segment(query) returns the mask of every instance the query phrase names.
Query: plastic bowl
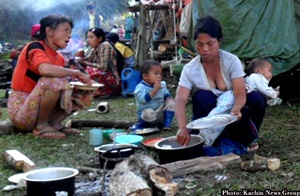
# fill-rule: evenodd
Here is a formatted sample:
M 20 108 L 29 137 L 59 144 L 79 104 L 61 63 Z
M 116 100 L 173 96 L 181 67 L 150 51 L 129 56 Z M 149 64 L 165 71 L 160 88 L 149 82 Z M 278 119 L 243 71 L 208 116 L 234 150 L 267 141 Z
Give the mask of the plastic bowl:
M 127 132 L 116 132 L 115 134 L 113 133 L 109 134 L 109 135 L 112 141 L 113 140 L 114 142 L 114 138 L 121 135 L 126 135 L 129 133 Z
M 105 139 L 110 139 L 110 134 L 113 133 L 113 129 L 103 129 L 103 137 L 107 138 Z M 125 131 L 122 129 L 115 129 L 116 133 L 123 132 Z
M 117 136 L 115 140 L 116 143 L 120 143 L 127 144 L 125 143 L 129 144 L 128 143 L 130 144 L 139 145 L 143 139 L 143 137 L 138 135 L 119 135 L 121 136 Z

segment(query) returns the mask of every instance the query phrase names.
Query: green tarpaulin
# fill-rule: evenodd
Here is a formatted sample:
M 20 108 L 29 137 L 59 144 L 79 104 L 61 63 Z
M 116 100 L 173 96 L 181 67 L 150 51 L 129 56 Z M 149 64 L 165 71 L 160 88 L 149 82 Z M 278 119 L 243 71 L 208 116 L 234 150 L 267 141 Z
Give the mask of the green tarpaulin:
M 190 40 L 190 44 L 193 45 L 193 40 L 191 40 L 194 24 L 197 19 L 206 15 L 212 15 L 220 21 L 223 31 L 223 38 L 221 48 L 237 55 L 242 60 L 248 60 L 258 56 L 267 57 L 273 65 L 273 74 L 277 75 L 290 69 L 297 65 L 300 61 L 299 47 L 300 39 L 300 0 L 193 0 L 193 5 Z

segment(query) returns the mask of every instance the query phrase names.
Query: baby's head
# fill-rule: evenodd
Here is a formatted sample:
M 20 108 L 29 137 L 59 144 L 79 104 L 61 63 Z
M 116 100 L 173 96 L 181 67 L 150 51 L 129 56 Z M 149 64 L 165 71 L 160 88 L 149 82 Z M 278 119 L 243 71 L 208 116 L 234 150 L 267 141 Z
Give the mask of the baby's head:
M 149 84 L 154 86 L 155 82 L 161 82 L 162 80 L 162 65 L 157 61 L 150 59 L 149 60 L 145 60 L 141 65 L 140 70 L 144 81 Z
M 247 75 L 251 75 L 253 73 L 257 73 L 262 75 L 269 81 L 271 80 L 272 76 L 272 66 L 268 61 L 268 60 L 262 57 L 257 57 L 250 61 L 249 65 L 245 68 L 247 69 L 245 70 Z

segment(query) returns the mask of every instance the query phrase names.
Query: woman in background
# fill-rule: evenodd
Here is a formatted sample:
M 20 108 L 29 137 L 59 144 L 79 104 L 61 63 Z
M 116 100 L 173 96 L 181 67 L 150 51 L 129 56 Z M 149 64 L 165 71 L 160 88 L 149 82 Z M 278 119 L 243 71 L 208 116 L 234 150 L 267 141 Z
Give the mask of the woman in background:
M 106 37 L 108 40 L 109 41 L 113 43 L 115 47 L 121 54 L 124 58 L 125 66 L 126 67 L 134 68 L 135 64 L 135 53 L 133 49 L 132 49 L 124 43 L 119 40 L 119 36 L 115 33 L 108 33 L 108 35 Z
M 85 67 L 86 70 L 92 79 L 104 85 L 104 87 L 100 87 L 96 92 L 95 96 L 108 97 L 115 95 L 119 95 L 121 91 L 121 84 L 120 73 L 123 67 L 118 67 L 117 62 L 117 54 L 115 48 L 106 40 L 105 33 L 101 28 L 92 28 L 87 31 L 86 35 L 87 43 L 92 49 L 91 55 L 86 58 L 79 61 L 81 65 Z

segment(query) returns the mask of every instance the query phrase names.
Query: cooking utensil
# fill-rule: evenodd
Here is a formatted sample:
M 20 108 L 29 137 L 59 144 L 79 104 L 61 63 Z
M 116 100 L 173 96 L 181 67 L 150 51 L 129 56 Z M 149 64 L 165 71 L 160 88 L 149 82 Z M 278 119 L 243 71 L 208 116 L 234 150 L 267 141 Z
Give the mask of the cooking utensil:
M 67 195 L 74 195 L 75 189 L 75 176 L 79 173 L 78 170 L 72 168 L 60 167 L 55 167 L 51 168 L 46 168 L 33 170 L 29 172 L 27 172 L 27 174 L 24 178 L 26 181 L 27 192 L 27 196 L 35 196 L 39 195 L 48 196 L 52 195 L 51 196 L 55 195 L 55 192 L 65 192 L 69 194 Z
M 103 168 L 104 166 L 105 161 L 107 160 L 107 168 L 109 169 L 113 169 L 117 163 L 123 159 L 124 158 L 126 158 L 133 154 L 134 154 L 134 148 L 138 147 L 136 145 L 128 144 L 106 144 L 99 147 L 94 148 L 94 152 L 95 151 L 99 153 L 99 159 L 100 167 Z M 103 158 L 103 156 L 101 156 L 105 153 L 105 154 Z M 110 152 L 108 153 L 106 153 L 106 152 Z M 117 159 L 119 160 L 114 160 Z
M 203 153 L 203 144 L 204 140 L 201 136 L 197 135 L 191 135 L 191 137 L 190 141 L 187 146 L 183 146 L 177 142 L 176 137 L 177 136 L 172 136 L 164 139 L 155 143 L 154 148 L 158 151 L 160 164 L 163 164 L 182 160 L 186 160 L 195 158 L 199 157 L 204 154 Z
M 124 129 L 115 129 L 113 130 L 113 129 L 103 129 L 103 137 L 107 139 L 110 139 L 110 134 L 113 134 L 114 132 L 114 131 L 115 130 L 116 133 L 123 132 L 125 132 Z
M 92 86 L 89 86 L 81 82 L 77 81 L 73 81 L 68 83 L 71 85 L 74 85 L 76 89 L 83 90 L 96 90 L 100 87 L 102 87 L 105 85 L 97 83 L 93 83 Z
M 89 131 L 89 143 L 90 145 L 95 147 L 96 146 L 100 146 L 103 142 L 103 132 L 101 128 L 94 128 L 90 130 Z
M 117 132 L 119 133 L 115 133 L 109 134 L 111 140 L 114 141 L 115 138 L 120 135 L 128 135 L 128 132 Z
M 165 138 L 152 138 L 150 139 L 149 139 L 143 142 L 143 145 L 148 146 L 146 147 L 154 148 L 154 145 L 159 141 L 163 140 Z
M 209 129 L 222 126 L 225 126 L 236 121 L 237 121 L 238 117 L 234 115 L 228 114 L 218 114 L 220 115 L 215 115 L 213 116 L 200 118 L 190 122 L 190 123 L 187 124 L 187 128 L 190 129 Z
M 145 128 L 143 129 L 139 129 L 135 131 L 135 134 L 138 135 L 145 135 L 158 132 L 161 130 L 157 128 Z
M 114 141 L 117 143 L 121 143 L 124 144 L 128 143 L 130 144 L 139 145 L 140 143 L 143 139 L 143 137 L 138 135 L 119 135 L 121 136 L 117 136 Z
M 13 175 L 8 178 L 9 181 L 13 183 L 17 183 L 16 184 L 21 180 L 25 178 L 24 177 L 28 174 L 26 173 L 20 173 Z

